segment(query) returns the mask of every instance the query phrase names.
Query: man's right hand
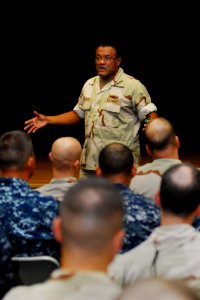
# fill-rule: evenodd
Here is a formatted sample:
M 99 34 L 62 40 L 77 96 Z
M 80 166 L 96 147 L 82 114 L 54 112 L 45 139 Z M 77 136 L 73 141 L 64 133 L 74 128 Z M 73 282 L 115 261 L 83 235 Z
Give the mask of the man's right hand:
M 24 130 L 28 130 L 28 134 L 32 132 L 34 133 L 35 132 L 40 128 L 41 128 L 47 125 L 46 116 L 35 111 L 34 110 L 35 117 L 30 119 L 26 121 L 25 120 L 26 127 L 25 125 Z

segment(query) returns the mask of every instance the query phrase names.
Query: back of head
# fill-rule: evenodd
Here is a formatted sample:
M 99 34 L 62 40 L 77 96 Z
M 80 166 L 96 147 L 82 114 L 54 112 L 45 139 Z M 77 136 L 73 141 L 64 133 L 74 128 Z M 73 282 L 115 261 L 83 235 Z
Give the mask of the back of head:
M 27 161 L 30 156 L 34 157 L 34 153 L 32 141 L 31 137 L 26 133 L 24 131 L 16 130 L 12 130 L 14 131 L 9 131 L 0 136 L 0 168 L 3 172 L 4 171 L 12 169 L 17 170 L 22 170 L 26 164 Z
M 107 145 L 100 151 L 99 158 L 99 165 L 101 169 L 104 176 L 107 176 L 121 174 L 130 175 L 134 162 L 134 160 L 133 155 L 131 151 L 126 145 L 119 143 L 112 143 Z
M 57 169 L 69 168 L 71 166 L 71 162 L 73 162 L 80 159 L 82 148 L 80 142 L 76 139 L 72 137 L 61 137 L 54 141 L 52 145 L 51 152 L 51 160 L 54 165 Z
M 80 181 L 73 185 L 66 193 L 63 202 L 62 201 L 60 211 L 62 222 L 63 237 L 64 245 L 74 247 L 88 252 L 97 254 L 102 251 L 116 233 L 117 232 L 122 229 L 122 216 L 123 218 L 122 200 L 121 196 L 113 184 L 104 178 L 96 176 Z
M 147 124 L 145 131 L 145 135 L 146 143 L 151 151 L 159 150 L 163 150 L 167 148 L 170 145 L 176 146 L 175 139 L 175 134 L 174 129 L 172 125 L 167 119 L 160 117 L 157 118 L 153 119 Z
M 140 280 L 129 286 L 123 291 L 121 296 L 120 296 L 119 300 L 133 300 L 131 299 L 138 300 L 199 300 L 197 293 L 191 288 L 187 286 L 182 282 L 177 280 L 160 278 L 152 278 Z
M 189 163 L 181 163 L 183 164 L 178 164 L 171 167 L 164 173 L 161 180 L 160 193 L 160 200 L 162 209 L 167 212 L 171 213 L 178 216 L 187 216 L 194 212 L 200 204 L 200 171 L 196 167 Z

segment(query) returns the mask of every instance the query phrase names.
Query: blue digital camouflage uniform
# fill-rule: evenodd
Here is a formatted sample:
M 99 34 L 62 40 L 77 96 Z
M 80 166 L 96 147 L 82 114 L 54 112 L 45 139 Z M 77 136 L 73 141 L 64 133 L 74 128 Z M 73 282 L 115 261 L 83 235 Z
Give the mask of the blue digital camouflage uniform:
M 124 227 L 125 233 L 124 244 L 121 250 L 121 253 L 127 252 L 129 250 L 135 247 L 145 240 L 150 235 L 154 228 L 160 225 L 160 208 L 155 205 L 151 199 L 139 194 L 136 194 L 131 191 L 127 185 L 119 183 L 114 184 L 119 190 L 123 198 L 124 218 Z
M 2 227 L 2 225 L 0 222 L 0 298 L 1 300 L 3 296 L 13 285 L 12 281 L 13 277 L 13 273 L 11 269 L 11 258 L 13 253 L 12 252 L 12 248 L 10 244 Z
M 14 255 L 26 256 L 43 255 L 49 255 L 59 259 L 59 246 L 54 237 L 52 230 L 52 221 L 55 216 L 58 215 L 59 201 L 50 196 L 45 196 L 30 187 L 28 183 L 24 179 L 3 177 L 0 180 L 0 217 L 6 234 L 14 250 Z
M 73 109 L 80 118 L 84 118 L 85 124 L 85 141 L 83 147 L 81 158 L 81 168 L 87 170 L 95 170 L 98 163 L 98 156 L 103 147 L 112 142 L 119 142 L 123 143 L 129 147 L 133 153 L 134 157 L 134 161 L 137 166 L 140 158 L 140 149 L 138 133 L 140 128 L 141 122 L 146 115 L 158 109 L 156 107 L 152 102 L 149 94 L 145 86 L 140 81 L 129 75 L 125 74 L 122 68 L 119 68 L 118 72 L 113 80 L 109 82 L 101 89 L 99 83 L 100 77 L 96 76 L 86 81 L 83 87 L 77 104 Z

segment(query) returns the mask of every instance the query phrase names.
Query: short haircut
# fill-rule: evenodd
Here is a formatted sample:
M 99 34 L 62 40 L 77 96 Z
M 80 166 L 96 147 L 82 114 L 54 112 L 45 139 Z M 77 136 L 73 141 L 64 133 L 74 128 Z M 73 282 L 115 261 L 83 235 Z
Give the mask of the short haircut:
M 146 143 L 151 151 L 156 150 L 162 150 L 166 148 L 167 146 L 171 145 L 175 145 L 175 133 L 174 129 L 172 125 L 167 119 L 160 117 L 158 118 L 152 119 L 147 125 L 145 132 L 145 135 Z
M 120 194 L 113 183 L 102 177 L 95 177 L 90 177 L 84 180 L 80 180 L 67 190 L 63 202 L 61 202 L 60 213 L 62 220 L 62 227 L 64 242 L 64 244 L 77 246 L 92 252 L 100 251 L 104 248 L 106 243 L 110 241 L 116 232 L 122 229 L 123 210 L 122 203 L 122 199 Z
M 107 176 L 108 175 L 113 175 L 122 173 L 128 175 L 130 174 L 134 163 L 134 159 L 133 154 L 129 148 L 129 147 L 121 143 L 112 143 L 107 145 L 100 151 L 99 158 L 99 165 L 102 171 L 103 175 Z
M 160 190 L 160 196 L 161 206 L 164 211 L 180 216 L 187 216 L 196 210 L 196 209 L 200 203 L 200 171 L 194 166 L 190 163 L 183 163 L 181 164 L 177 164 L 169 168 L 162 176 Z
M 23 169 L 25 165 L 28 158 L 35 155 L 34 154 L 34 153 L 32 141 L 31 137 L 25 132 L 20 130 L 12 130 L 14 131 L 9 131 L 1 135 L 0 140 L 0 169 L 2 170 L 6 170 L 12 168 L 19 169 L 17 170 Z
M 103 39 L 105 40 L 98 41 L 95 46 L 96 51 L 98 49 L 96 48 L 103 47 L 111 47 L 115 49 L 116 54 L 116 58 L 121 58 L 122 52 L 122 51 L 119 44 L 116 40 L 112 39 L 114 40 L 110 39 Z

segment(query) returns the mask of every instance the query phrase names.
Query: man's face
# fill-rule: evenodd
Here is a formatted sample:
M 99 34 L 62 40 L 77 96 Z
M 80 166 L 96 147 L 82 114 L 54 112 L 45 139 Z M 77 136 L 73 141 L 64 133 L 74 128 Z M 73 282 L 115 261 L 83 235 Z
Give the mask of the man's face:
M 96 54 L 95 59 L 96 69 L 98 74 L 102 79 L 106 80 L 111 79 L 114 77 L 118 70 L 121 62 L 121 58 L 116 58 L 116 52 L 114 48 L 110 46 L 102 47 L 103 46 L 96 48 Z

